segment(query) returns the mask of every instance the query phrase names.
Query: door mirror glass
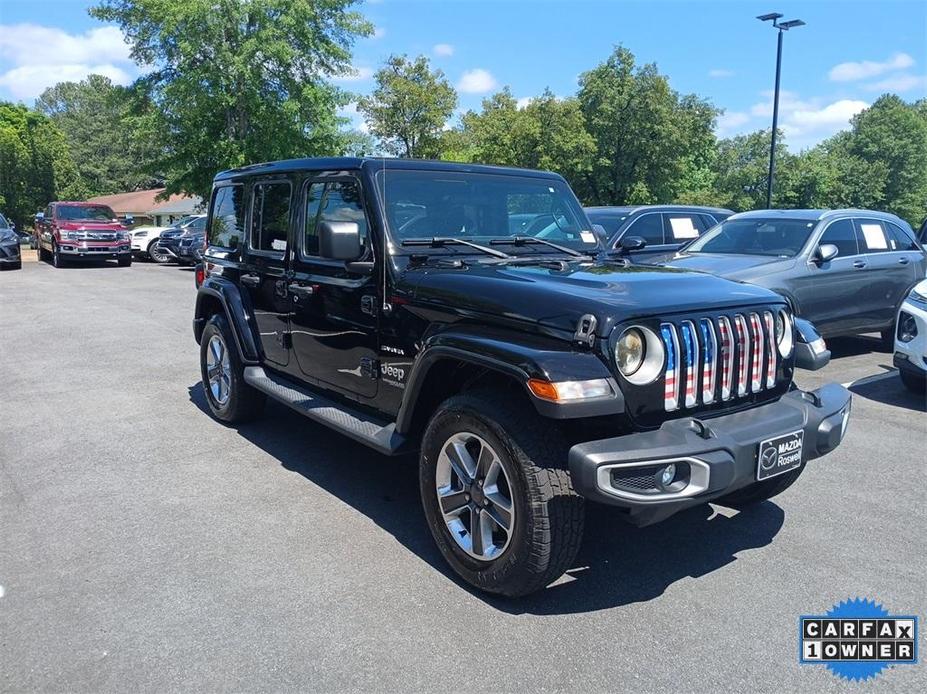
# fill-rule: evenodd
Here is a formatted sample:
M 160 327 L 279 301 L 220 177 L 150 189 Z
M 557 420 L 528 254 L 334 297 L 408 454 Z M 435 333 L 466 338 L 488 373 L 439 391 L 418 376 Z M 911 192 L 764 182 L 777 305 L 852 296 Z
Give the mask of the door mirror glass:
M 619 249 L 625 253 L 641 250 L 646 247 L 647 241 L 643 238 L 639 236 L 626 236 L 621 239 L 619 243 Z
M 823 244 L 817 247 L 815 254 L 815 259 L 820 262 L 828 262 L 838 256 L 839 250 L 837 246 L 832 244 Z
M 361 255 L 363 250 L 360 237 L 360 229 L 358 223 L 342 221 L 321 221 L 318 226 L 319 253 L 321 257 L 338 260 L 351 261 L 358 259 Z
M 606 244 L 608 240 L 608 236 L 606 231 L 604 227 L 600 224 L 592 224 L 592 228 L 602 243 Z

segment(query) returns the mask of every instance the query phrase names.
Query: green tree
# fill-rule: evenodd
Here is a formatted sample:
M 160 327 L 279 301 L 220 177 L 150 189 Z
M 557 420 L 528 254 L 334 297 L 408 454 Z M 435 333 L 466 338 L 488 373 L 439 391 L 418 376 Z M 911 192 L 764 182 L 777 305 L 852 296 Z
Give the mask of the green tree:
M 690 181 L 709 164 L 714 138 L 711 127 L 718 112 L 707 102 L 693 95 L 681 96 L 670 88 L 667 78 L 659 73 L 654 63 L 636 68 L 634 57 L 628 49 L 618 46 L 604 63 L 581 75 L 578 97 L 588 132 L 594 138 L 596 149 L 593 165 L 578 186 L 584 199 L 590 203 L 609 204 L 661 202 L 675 200 L 684 189 L 688 175 Z
M 17 226 L 24 227 L 36 212 L 45 207 L 48 202 L 58 199 L 82 199 L 86 193 L 74 164 L 64 135 L 46 116 L 22 105 L 0 102 L 0 203 L 6 216 L 15 221 Z
M 442 131 L 457 105 L 457 94 L 440 69 L 431 71 L 428 58 L 420 56 L 410 61 L 405 55 L 388 57 L 385 65 L 375 74 L 376 88 L 370 95 L 358 100 L 358 111 L 363 114 L 372 134 L 379 138 L 383 151 L 402 157 L 436 158 L 440 155 Z
M 141 124 L 163 148 L 154 167 L 166 173 L 168 192 L 208 194 L 215 171 L 255 162 L 299 156 L 339 154 L 346 144 L 335 109 L 347 102 L 348 97 L 327 80 L 350 69 L 350 49 L 356 37 L 371 34 L 372 26 L 350 8 L 355 0 L 199 0 L 103 0 L 89 12 L 98 19 L 116 23 L 122 28 L 137 63 L 155 68 L 135 83 L 136 89 L 152 103 L 151 117 Z
M 738 211 L 765 208 L 769 162 L 770 130 L 762 130 L 718 141 L 713 166 L 714 179 L 713 185 L 716 204 Z M 789 178 L 788 172 L 792 166 L 792 159 L 786 149 L 784 139 L 780 136 L 777 140 L 777 173 L 773 192 L 774 206 L 778 204 L 785 183 Z
M 128 191 L 153 185 L 152 175 L 148 173 L 151 163 L 156 157 L 156 149 L 140 136 L 137 117 L 131 110 L 134 101 L 129 90 L 113 84 L 109 78 L 99 75 L 91 75 L 81 82 L 62 82 L 44 91 L 36 101 L 35 108 L 49 117 L 65 135 L 79 174 L 90 194 L 97 195 Z

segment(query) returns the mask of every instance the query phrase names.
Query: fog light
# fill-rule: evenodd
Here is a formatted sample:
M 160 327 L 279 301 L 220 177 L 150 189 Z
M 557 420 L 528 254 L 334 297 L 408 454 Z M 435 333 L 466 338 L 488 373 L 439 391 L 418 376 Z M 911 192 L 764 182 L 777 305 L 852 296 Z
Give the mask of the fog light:
M 672 463 L 659 470 L 659 482 L 661 487 L 666 488 L 670 486 L 675 478 L 676 474 L 676 465 Z
M 916 322 L 913 316 L 907 313 L 902 311 L 899 317 L 897 335 L 898 339 L 903 343 L 907 343 L 913 340 L 918 334 Z

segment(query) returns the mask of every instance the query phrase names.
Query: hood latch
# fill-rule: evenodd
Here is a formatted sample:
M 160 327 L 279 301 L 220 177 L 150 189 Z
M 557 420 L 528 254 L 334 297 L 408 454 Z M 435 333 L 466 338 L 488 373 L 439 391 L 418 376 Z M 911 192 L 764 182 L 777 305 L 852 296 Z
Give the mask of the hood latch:
M 595 331 L 597 324 L 597 320 L 595 316 L 591 314 L 585 314 L 579 320 L 574 336 L 574 342 L 590 347 L 594 346 L 595 342 Z

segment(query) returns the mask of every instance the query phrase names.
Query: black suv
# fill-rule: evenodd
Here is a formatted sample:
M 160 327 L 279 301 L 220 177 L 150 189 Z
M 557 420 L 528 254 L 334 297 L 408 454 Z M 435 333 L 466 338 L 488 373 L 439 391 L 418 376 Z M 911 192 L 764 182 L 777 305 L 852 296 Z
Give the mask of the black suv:
M 283 161 L 222 172 L 215 178 L 208 218 L 208 242 L 193 321 L 206 399 L 216 419 L 236 423 L 257 416 L 268 396 L 387 455 L 418 452 L 421 496 L 430 530 L 449 565 L 470 584 L 491 592 L 520 596 L 545 586 L 571 566 L 583 534 L 585 500 L 616 505 L 636 524 L 654 523 L 690 506 L 716 500 L 730 505 L 754 503 L 780 493 L 797 479 L 807 462 L 834 449 L 841 441 L 849 418 L 850 394 L 836 383 L 805 393 L 792 384 L 794 367 L 818 368 L 830 357 L 811 325 L 792 318 L 784 300 L 773 292 L 700 273 L 631 264 L 601 247 L 582 208 L 563 178 L 556 174 L 495 167 L 409 160 L 336 158 Z

